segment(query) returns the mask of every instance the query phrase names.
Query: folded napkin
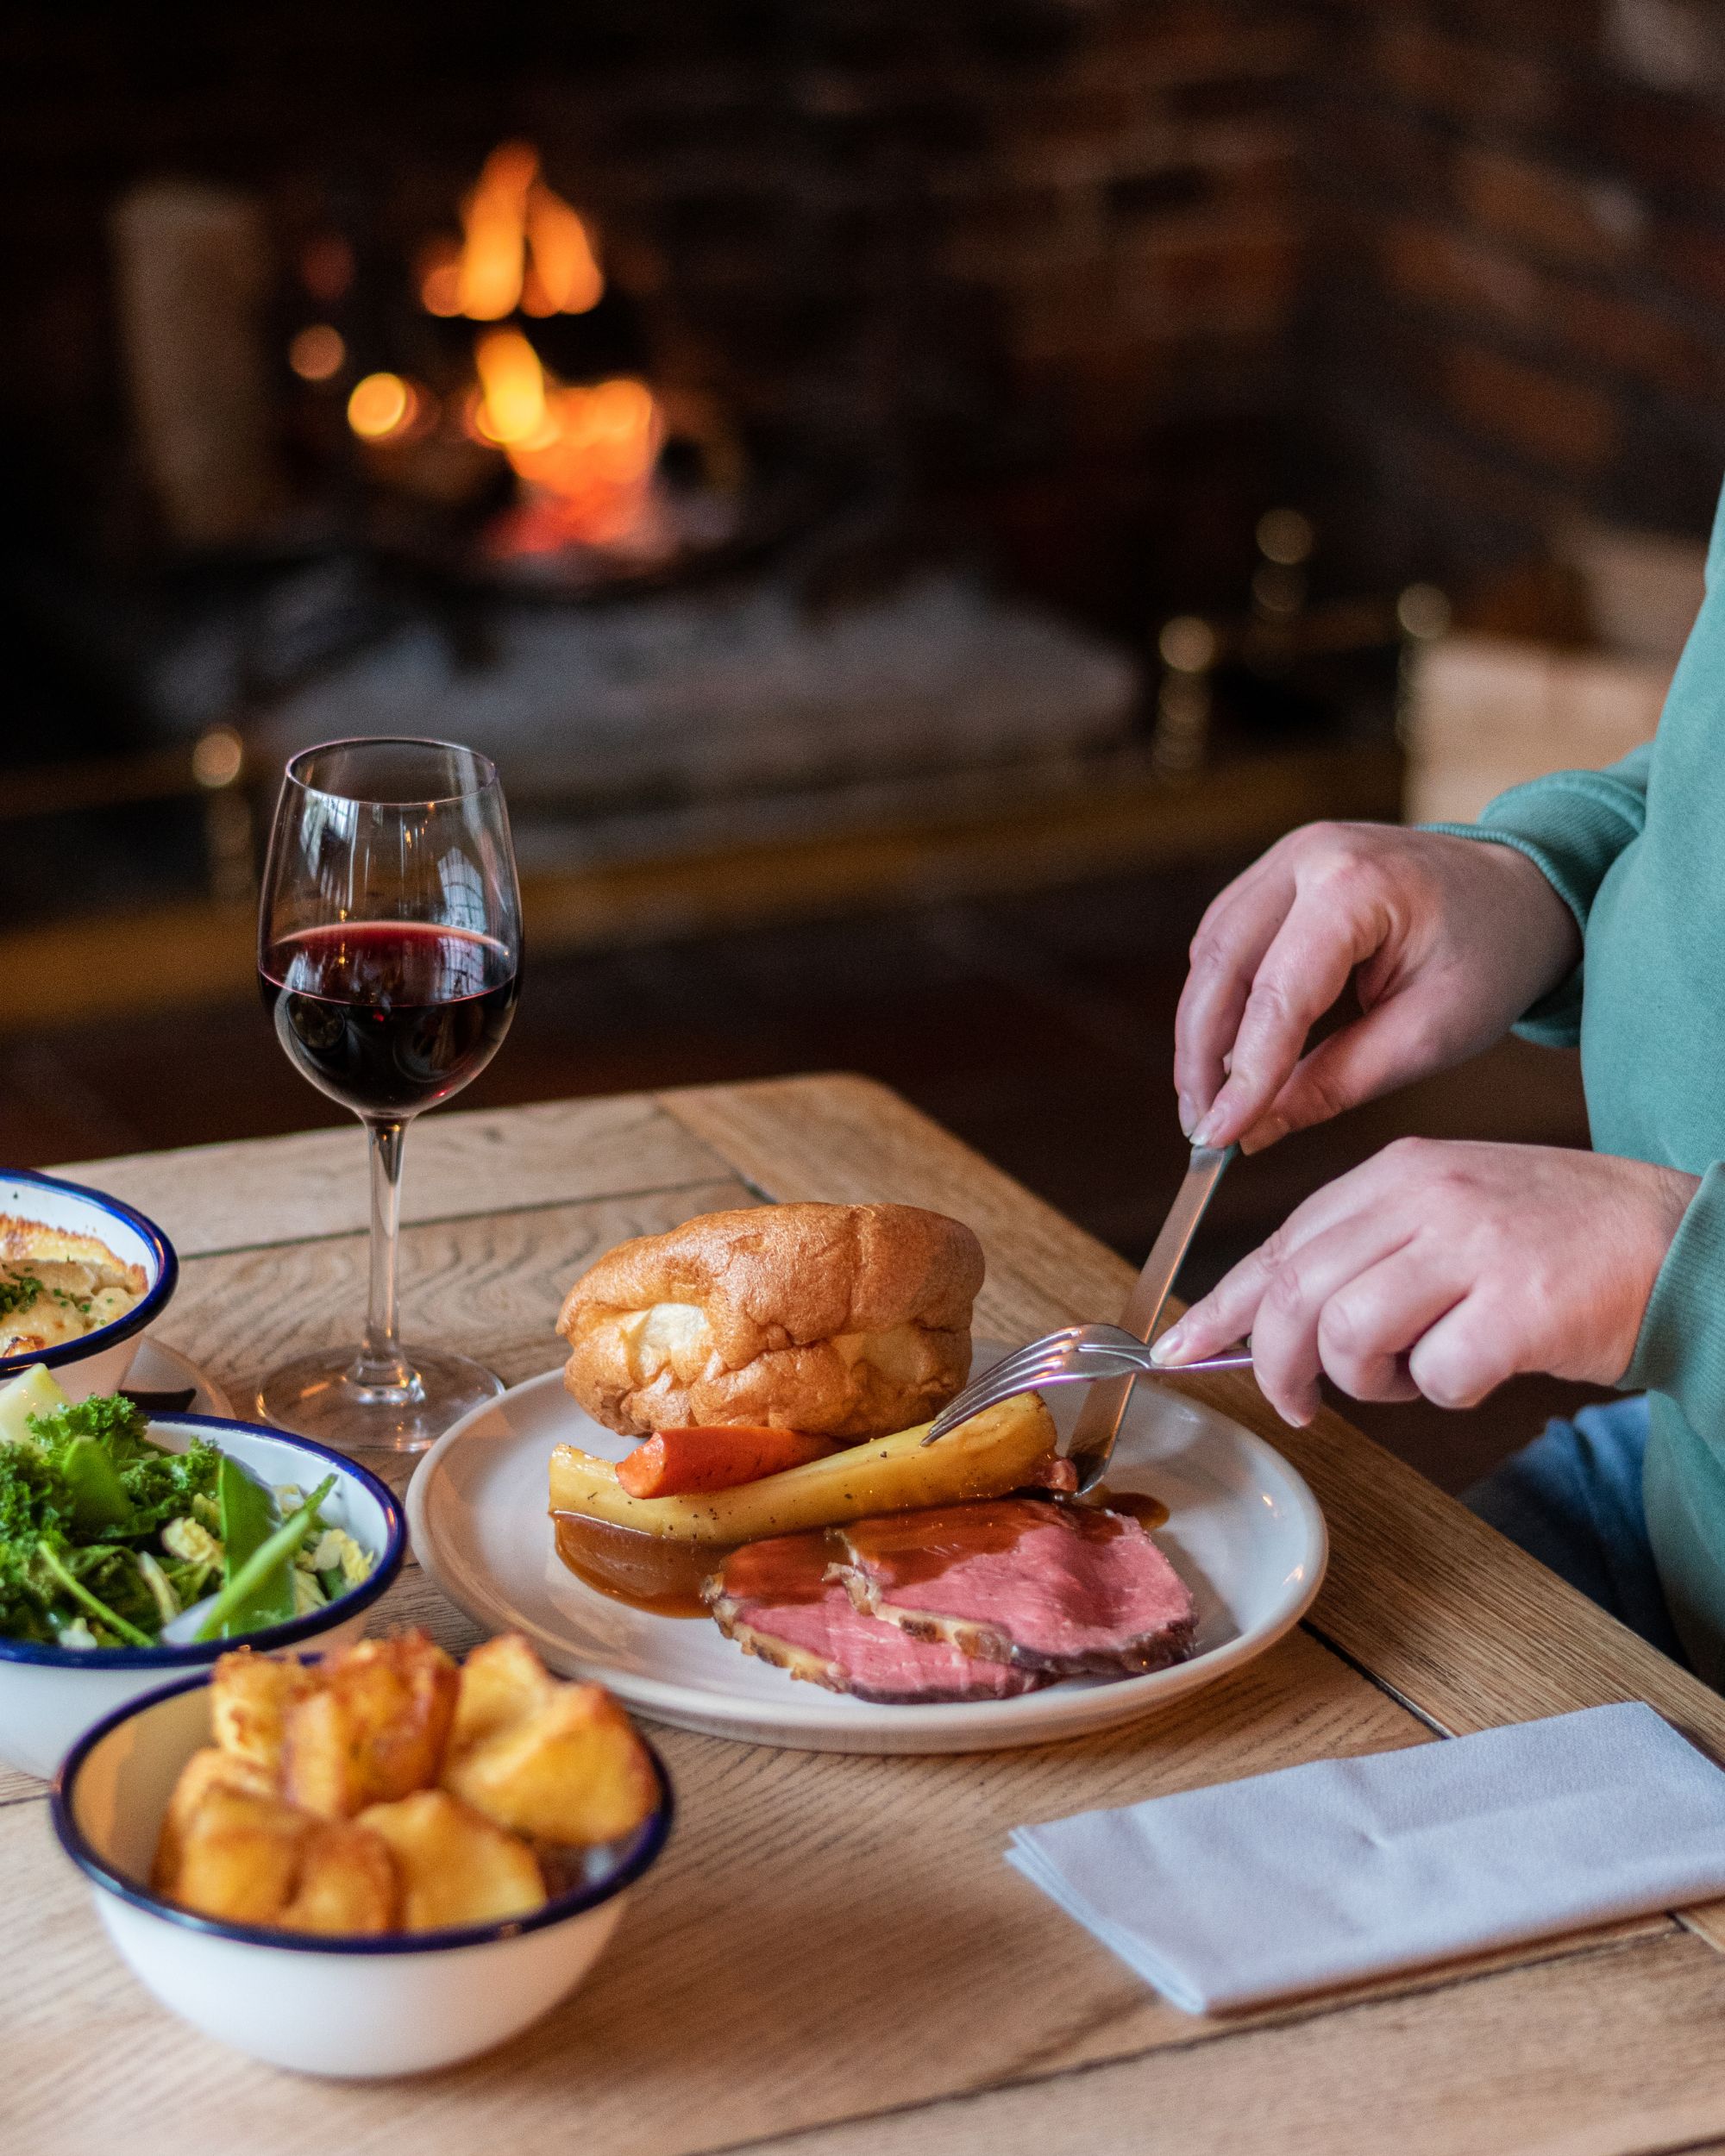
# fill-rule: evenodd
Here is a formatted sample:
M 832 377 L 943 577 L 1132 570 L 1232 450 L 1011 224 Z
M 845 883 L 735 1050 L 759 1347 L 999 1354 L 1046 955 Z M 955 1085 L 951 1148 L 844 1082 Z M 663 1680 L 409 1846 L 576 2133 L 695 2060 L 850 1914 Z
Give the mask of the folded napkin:
M 1306 1765 L 1013 1832 L 1007 1859 L 1177 2006 L 1193 2012 L 1233 2009 L 1725 1895 L 1725 1775 L 1643 1703 L 1598 1708 L 1384 1754 Z

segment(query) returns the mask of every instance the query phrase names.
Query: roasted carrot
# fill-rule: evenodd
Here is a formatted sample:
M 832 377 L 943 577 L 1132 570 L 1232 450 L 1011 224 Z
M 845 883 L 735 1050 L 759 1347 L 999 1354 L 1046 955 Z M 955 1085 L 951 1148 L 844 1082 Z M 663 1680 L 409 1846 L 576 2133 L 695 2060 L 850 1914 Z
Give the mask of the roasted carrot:
M 639 1445 L 618 1467 L 618 1479 L 628 1495 L 640 1499 L 723 1490 L 813 1461 L 839 1449 L 832 1440 L 788 1430 L 752 1426 L 687 1426 L 663 1430 Z

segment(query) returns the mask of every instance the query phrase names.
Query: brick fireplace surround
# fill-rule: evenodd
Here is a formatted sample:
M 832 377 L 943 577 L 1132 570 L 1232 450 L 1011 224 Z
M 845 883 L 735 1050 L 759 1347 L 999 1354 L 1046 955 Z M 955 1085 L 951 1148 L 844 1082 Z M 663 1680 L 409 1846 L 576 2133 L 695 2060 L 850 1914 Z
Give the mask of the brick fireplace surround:
M 110 308 L 104 217 L 127 184 L 166 171 L 255 184 L 283 217 L 344 190 L 434 216 L 501 135 L 530 135 L 559 185 L 601 218 L 620 271 L 643 291 L 666 367 L 749 410 L 794 413 L 863 440 L 1043 592 L 1116 624 L 1149 592 L 1182 604 L 1237 587 L 1252 515 L 1290 490 L 1333 515 L 1368 573 L 1447 573 L 1527 551 L 1574 510 L 1680 530 L 1703 528 L 1725 448 L 1725 15 L 1697 0 L 591 0 L 564 8 L 330 0 L 168 10 L 22 0 L 0 29 L 0 263 L 17 306 L 0 353 L 0 447 L 54 499 L 108 531 L 122 411 Z

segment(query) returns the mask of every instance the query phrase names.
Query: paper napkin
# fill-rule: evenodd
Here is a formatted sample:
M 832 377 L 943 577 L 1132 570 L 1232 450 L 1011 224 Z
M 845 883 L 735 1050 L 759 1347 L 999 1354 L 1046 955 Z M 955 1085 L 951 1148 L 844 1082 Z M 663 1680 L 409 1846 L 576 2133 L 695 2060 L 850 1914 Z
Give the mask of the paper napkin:
M 1226 2010 L 1725 1895 L 1725 1775 L 1644 1703 L 1598 1708 L 1383 1754 L 1319 1763 L 1013 1831 L 1007 1859 L 1174 2003 L 1191 2012 Z

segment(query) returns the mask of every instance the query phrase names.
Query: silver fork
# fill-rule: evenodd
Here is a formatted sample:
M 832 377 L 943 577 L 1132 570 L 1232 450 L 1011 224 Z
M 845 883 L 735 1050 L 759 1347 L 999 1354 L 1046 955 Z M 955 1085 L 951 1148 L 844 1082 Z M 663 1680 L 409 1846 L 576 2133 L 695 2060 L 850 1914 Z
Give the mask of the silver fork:
M 1131 1379 L 1147 1375 L 1178 1376 L 1251 1368 L 1251 1353 L 1245 1347 L 1167 1369 L 1152 1362 L 1151 1346 L 1120 1326 L 1091 1322 L 1062 1328 L 1000 1359 L 950 1401 L 932 1425 L 922 1443 L 930 1445 L 964 1421 L 1012 1396 L 1053 1385 L 1091 1382 L 1099 1379 Z

